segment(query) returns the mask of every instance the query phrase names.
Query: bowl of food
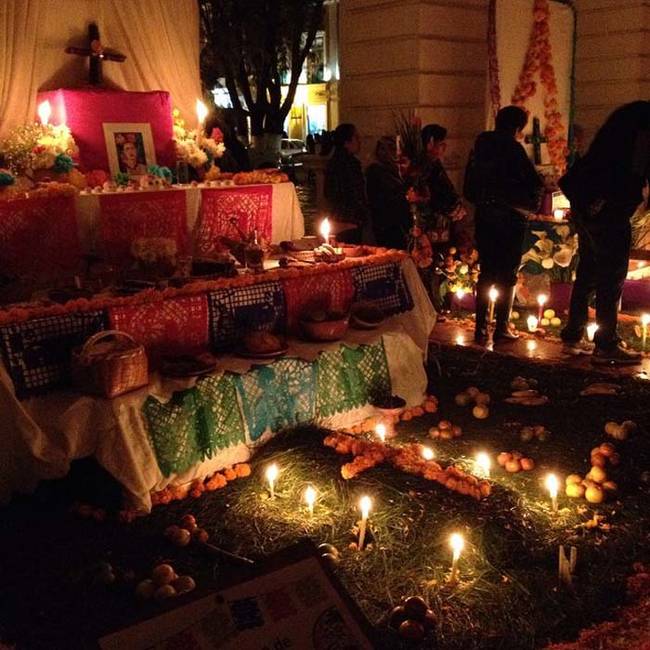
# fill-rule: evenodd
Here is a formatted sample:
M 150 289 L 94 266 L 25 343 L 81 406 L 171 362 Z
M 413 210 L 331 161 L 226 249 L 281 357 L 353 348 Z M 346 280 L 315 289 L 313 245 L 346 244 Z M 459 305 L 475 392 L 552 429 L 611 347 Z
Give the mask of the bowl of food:
M 320 311 L 316 310 L 304 315 L 300 321 L 300 326 L 303 336 L 307 339 L 313 341 L 337 341 L 344 337 L 348 329 L 349 321 L 348 315 L 340 312 L 332 311 Z
M 267 331 L 256 331 L 246 334 L 242 339 L 242 344 L 238 352 L 240 356 L 251 358 L 273 358 L 281 356 L 286 353 L 288 348 L 286 340 L 282 337 Z
M 367 304 L 359 303 L 352 308 L 350 319 L 351 326 L 357 329 L 370 330 L 375 329 L 380 326 L 384 319 L 384 314 L 382 310 L 371 304 Z

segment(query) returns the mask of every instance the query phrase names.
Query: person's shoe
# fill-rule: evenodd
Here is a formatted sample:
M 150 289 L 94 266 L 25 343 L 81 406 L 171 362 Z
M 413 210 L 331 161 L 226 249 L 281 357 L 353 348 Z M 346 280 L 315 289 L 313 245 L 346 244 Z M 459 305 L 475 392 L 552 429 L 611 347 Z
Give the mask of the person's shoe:
M 589 355 L 593 353 L 595 346 L 594 344 L 586 341 L 579 341 L 577 342 L 564 342 L 562 348 L 562 353 L 566 355 L 573 356 Z
M 510 329 L 505 329 L 500 331 L 495 331 L 494 336 L 494 342 L 510 342 L 520 339 L 519 335 L 516 330 Z
M 641 363 L 641 354 L 627 349 L 622 343 L 618 343 L 615 347 L 605 350 L 596 348 L 593 353 L 591 361 L 596 365 L 632 365 Z

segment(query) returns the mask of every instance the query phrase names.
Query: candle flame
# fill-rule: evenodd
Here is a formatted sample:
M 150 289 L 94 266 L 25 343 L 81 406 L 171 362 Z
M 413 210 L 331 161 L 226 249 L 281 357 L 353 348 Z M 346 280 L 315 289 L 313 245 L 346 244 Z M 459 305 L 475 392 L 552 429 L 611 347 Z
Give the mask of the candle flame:
M 542 307 L 546 304 L 548 300 L 548 296 L 545 294 L 539 294 L 537 297 L 537 301 L 539 306 Z
M 199 124 L 202 125 L 205 121 L 208 114 L 208 108 L 205 104 L 201 99 L 196 99 L 196 112 Z
M 554 215 L 554 219 L 560 221 L 564 219 L 564 210 L 562 209 L 555 209 L 553 215 Z
M 331 230 L 329 219 L 327 217 L 322 220 L 320 227 L 320 233 L 325 243 L 329 243 L 329 239 Z
M 375 432 L 377 436 L 382 443 L 384 443 L 386 438 L 386 425 L 382 423 L 378 423 L 375 428 Z
M 650 315 L 649 313 L 645 313 L 641 315 L 641 324 L 646 327 L 650 324 Z
M 590 323 L 586 328 L 587 332 L 587 337 L 589 341 L 593 341 L 595 334 L 599 327 L 598 324 L 594 323 Z
M 480 474 L 484 476 L 489 477 L 490 474 L 491 462 L 490 456 L 485 452 L 479 452 L 476 456 L 475 461 Z
M 424 460 L 425 460 L 429 461 L 434 459 L 435 455 L 434 450 L 427 446 L 423 446 L 422 449 L 421 454 Z
M 42 125 L 47 125 L 52 112 L 51 106 L 49 100 L 46 100 L 39 104 L 37 111 L 40 120 Z
M 457 289 L 457 290 L 455 293 L 457 298 L 459 302 L 462 301 L 466 293 L 463 289 Z
M 465 343 L 465 339 L 464 335 L 460 334 L 458 336 L 457 334 L 455 341 L 456 345 L 463 346 Z
M 463 536 L 459 533 L 453 533 L 450 537 L 449 542 L 453 552 L 454 561 L 457 561 L 465 545 L 465 541 Z
M 304 497 L 305 501 L 310 509 L 311 510 L 316 500 L 317 494 L 315 488 L 310 485 L 304 490 Z
M 372 505 L 372 499 L 368 496 L 363 496 L 360 500 L 359 505 L 362 515 L 362 519 L 367 519 Z
M 266 470 L 266 477 L 269 482 L 273 482 L 277 479 L 279 472 L 277 464 L 274 463 L 268 466 Z
M 499 293 L 496 287 L 492 286 L 489 291 L 489 295 L 488 293 L 489 298 L 493 303 L 497 300 Z
M 529 332 L 533 332 L 537 330 L 539 324 L 539 320 L 536 316 L 532 315 L 530 315 L 527 319 L 527 324 Z
M 558 493 L 559 483 L 557 476 L 551 473 L 546 476 L 545 481 L 545 486 L 549 493 L 552 499 L 556 498 Z

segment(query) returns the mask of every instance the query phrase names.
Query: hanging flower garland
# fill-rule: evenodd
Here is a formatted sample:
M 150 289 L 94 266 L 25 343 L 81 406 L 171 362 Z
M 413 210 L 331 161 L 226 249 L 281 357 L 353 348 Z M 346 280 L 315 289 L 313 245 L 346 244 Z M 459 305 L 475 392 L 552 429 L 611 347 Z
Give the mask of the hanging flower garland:
M 566 157 L 568 153 L 568 145 L 565 128 L 559 111 L 557 83 L 552 58 L 552 52 L 550 40 L 550 0 L 535 0 L 533 9 L 534 21 L 527 52 L 519 80 L 511 99 L 512 104 L 523 107 L 527 100 L 535 95 L 537 88 L 535 77 L 537 73 L 544 88 L 544 114 L 546 125 L 544 131 L 547 141 L 547 147 L 551 161 L 560 176 L 566 171 Z

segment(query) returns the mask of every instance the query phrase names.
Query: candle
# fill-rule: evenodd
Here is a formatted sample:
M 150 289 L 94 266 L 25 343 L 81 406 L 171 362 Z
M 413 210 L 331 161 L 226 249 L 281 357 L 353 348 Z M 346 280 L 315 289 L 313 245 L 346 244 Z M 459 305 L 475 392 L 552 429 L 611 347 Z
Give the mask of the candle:
M 323 239 L 325 244 L 329 244 L 329 241 L 331 229 L 330 223 L 328 218 L 324 218 L 320 225 L 320 234 Z
M 646 348 L 647 334 L 648 326 L 650 323 L 650 314 L 645 313 L 641 315 L 642 335 L 642 349 L 645 353 Z
M 498 297 L 499 293 L 496 287 L 492 286 L 490 289 L 488 294 L 490 303 L 489 304 L 489 322 L 492 322 L 494 315 L 494 310 L 496 301 Z
M 435 455 L 434 450 L 427 446 L 423 446 L 421 452 L 421 454 L 424 460 L 429 461 L 434 459 Z
M 386 425 L 382 423 L 378 423 L 375 428 L 375 432 L 377 436 L 382 444 L 385 443 L 387 430 L 386 429 Z
M 533 315 L 529 315 L 527 319 L 527 324 L 529 332 L 535 332 L 538 328 L 539 323 L 539 319 Z
M 558 221 L 562 221 L 564 218 L 564 210 L 562 209 L 555 209 L 553 215 L 555 220 Z
M 453 533 L 450 537 L 450 545 L 452 549 L 452 565 L 451 569 L 450 582 L 455 583 L 458 579 L 458 563 L 460 556 L 465 544 L 463 536 L 458 533 Z
M 266 472 L 266 477 L 269 484 L 270 497 L 274 499 L 275 493 L 274 491 L 275 483 L 279 473 L 278 467 L 276 464 L 272 464 L 267 467 Z
M 360 508 L 362 516 L 359 528 L 359 534 L 358 549 L 361 550 L 363 549 L 366 533 L 367 522 L 370 509 L 371 509 L 372 502 L 369 496 L 363 496 L 360 500 Z
M 538 320 L 542 320 L 543 316 L 544 306 L 547 302 L 549 297 L 545 294 L 539 294 L 537 297 L 537 302 L 539 307 L 538 314 Z
M 458 334 L 455 339 L 455 341 L 456 345 L 463 346 L 465 343 L 465 339 L 464 335 L 460 334 Z
M 586 327 L 588 341 L 592 342 L 594 339 L 595 334 L 598 329 L 599 325 L 595 323 L 591 323 Z
M 202 138 L 203 134 L 204 123 L 206 119 L 208 113 L 208 109 L 204 102 L 200 99 L 196 99 L 196 110 L 198 126 L 197 127 L 197 143 L 201 143 Z
M 304 499 L 307 504 L 310 516 L 313 516 L 314 510 L 314 505 L 316 500 L 317 494 L 315 488 L 310 485 L 305 489 L 304 495 Z
M 37 111 L 40 121 L 43 126 L 47 125 L 52 112 L 51 107 L 49 100 L 45 100 L 45 101 L 39 104 Z
M 486 478 L 490 477 L 491 460 L 489 455 L 485 452 L 478 452 L 475 458 L 475 466 L 476 468 L 475 473 Z
M 551 499 L 552 505 L 552 509 L 555 513 L 558 509 L 557 498 L 559 483 L 558 479 L 555 475 L 551 473 L 546 476 L 545 482 L 545 486 L 549 493 Z

